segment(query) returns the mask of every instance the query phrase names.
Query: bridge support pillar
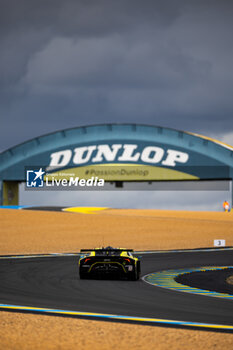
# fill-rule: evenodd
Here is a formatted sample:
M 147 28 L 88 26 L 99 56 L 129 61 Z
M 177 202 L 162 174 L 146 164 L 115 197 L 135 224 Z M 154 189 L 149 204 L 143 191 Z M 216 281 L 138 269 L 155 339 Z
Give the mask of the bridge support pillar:
M 17 181 L 1 181 L 0 189 L 0 193 L 1 199 L 0 197 L 1 205 L 19 205 L 19 182 Z

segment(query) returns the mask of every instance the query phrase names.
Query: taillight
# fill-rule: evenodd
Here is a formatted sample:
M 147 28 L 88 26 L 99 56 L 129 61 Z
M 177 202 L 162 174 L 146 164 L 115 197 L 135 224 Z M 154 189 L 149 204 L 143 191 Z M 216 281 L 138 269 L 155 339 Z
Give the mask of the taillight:
M 86 258 L 84 261 L 85 264 L 88 260 L 92 260 L 89 258 Z
M 128 261 L 130 263 L 131 262 L 130 259 L 126 258 L 125 257 L 125 261 Z

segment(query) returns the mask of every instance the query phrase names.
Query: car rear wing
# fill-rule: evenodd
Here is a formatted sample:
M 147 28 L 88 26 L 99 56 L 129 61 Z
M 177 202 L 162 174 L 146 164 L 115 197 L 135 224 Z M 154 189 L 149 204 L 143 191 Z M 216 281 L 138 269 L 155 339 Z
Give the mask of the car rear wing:
M 97 248 L 93 249 L 82 249 L 80 250 L 81 254 L 83 252 L 93 252 L 91 251 L 103 253 L 106 252 L 121 252 L 125 251 L 129 252 L 133 252 L 135 250 L 131 249 L 115 248 L 116 249 L 112 248 Z

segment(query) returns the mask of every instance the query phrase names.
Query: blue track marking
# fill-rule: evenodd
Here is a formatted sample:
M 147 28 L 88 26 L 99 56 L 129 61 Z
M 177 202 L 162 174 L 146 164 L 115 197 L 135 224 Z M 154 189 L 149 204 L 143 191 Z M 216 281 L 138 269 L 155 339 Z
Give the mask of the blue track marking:
M 60 309 L 42 308 L 31 307 L 25 306 L 6 304 L 0 304 L 0 309 L 7 311 L 17 311 L 39 313 L 68 316 L 98 319 L 106 320 L 107 319 L 115 321 L 119 320 L 124 321 L 128 321 L 142 323 L 154 324 L 179 326 L 197 328 L 204 328 L 208 329 L 217 330 L 233 331 L 233 326 L 228 325 L 224 325 L 204 323 L 183 321 L 173 320 L 154 318 L 148 318 L 129 316 L 110 314 L 106 314 L 85 312 L 65 310 Z
M 233 266 L 208 266 L 206 267 L 190 268 L 174 270 L 168 270 L 152 273 L 145 276 L 142 279 L 146 282 L 154 286 L 160 287 L 180 292 L 184 292 L 201 295 L 206 295 L 206 296 L 223 298 L 233 300 L 233 295 L 222 293 L 215 292 L 191 287 L 186 285 L 181 284 L 175 281 L 175 278 L 180 275 L 194 272 L 205 271 L 210 271 L 228 269 L 233 269 Z
M 0 206 L 0 209 L 22 209 L 28 207 L 28 206 L 13 205 L 7 205 L 5 206 Z

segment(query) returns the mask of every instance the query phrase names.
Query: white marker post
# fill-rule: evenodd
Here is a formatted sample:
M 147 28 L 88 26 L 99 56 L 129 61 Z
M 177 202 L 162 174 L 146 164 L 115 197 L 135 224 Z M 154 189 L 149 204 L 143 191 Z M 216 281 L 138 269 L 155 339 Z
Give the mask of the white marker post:
M 217 247 L 225 247 L 226 243 L 225 239 L 215 239 L 214 242 L 214 246 Z

